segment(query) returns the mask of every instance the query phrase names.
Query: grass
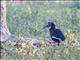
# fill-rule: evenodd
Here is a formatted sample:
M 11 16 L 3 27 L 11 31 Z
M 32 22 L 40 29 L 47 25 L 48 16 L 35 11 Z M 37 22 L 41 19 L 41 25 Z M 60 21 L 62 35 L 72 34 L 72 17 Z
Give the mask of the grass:
M 7 41 L 4 45 L 3 43 L 4 47 L 8 50 L 2 50 L 2 58 L 0 59 L 5 60 L 5 59 L 8 60 L 80 60 L 80 36 L 79 38 L 80 34 L 80 16 L 79 18 L 80 14 L 80 3 L 78 2 L 67 2 L 63 3 L 49 2 L 28 2 L 20 4 L 9 4 L 9 2 L 7 2 L 7 16 L 8 26 L 11 33 L 18 37 L 18 40 L 21 41 L 19 38 L 20 36 L 20 38 L 25 36 L 31 38 L 37 38 L 42 45 L 42 47 L 36 50 L 37 49 L 32 49 L 32 47 L 29 43 L 28 47 L 26 44 L 26 47 L 30 49 L 30 51 L 31 55 L 27 56 L 24 56 L 21 52 L 21 55 L 17 49 L 16 51 L 16 49 L 13 45 L 15 43 Z M 45 26 L 47 24 L 48 20 L 49 19 L 55 23 L 57 27 L 61 29 L 63 32 L 66 38 L 66 39 L 63 43 L 62 41 L 59 47 L 55 47 L 49 46 L 45 44 L 46 39 L 50 39 L 51 41 L 48 30 L 47 29 L 41 30 L 43 26 Z M 37 34 L 38 32 L 39 31 L 44 31 L 40 34 Z M 11 45 L 7 45 L 10 43 Z M 74 42 L 74 43 L 72 42 L 73 40 Z M 36 53 L 33 53 L 34 51 Z M 33 52 L 31 52 L 32 50 Z

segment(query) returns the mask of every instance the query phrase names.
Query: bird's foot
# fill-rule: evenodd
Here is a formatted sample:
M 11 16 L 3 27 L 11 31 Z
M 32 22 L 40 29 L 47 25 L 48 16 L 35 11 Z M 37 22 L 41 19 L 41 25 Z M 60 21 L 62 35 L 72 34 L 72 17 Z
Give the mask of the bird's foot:
M 47 41 L 47 45 L 57 47 L 55 46 L 59 46 L 59 44 L 57 42 L 53 41 Z

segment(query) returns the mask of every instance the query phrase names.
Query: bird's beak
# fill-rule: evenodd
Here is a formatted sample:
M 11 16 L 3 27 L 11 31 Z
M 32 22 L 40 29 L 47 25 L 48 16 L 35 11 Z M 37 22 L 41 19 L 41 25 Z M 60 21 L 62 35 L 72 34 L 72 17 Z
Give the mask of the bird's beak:
M 47 25 L 43 27 L 43 29 L 49 27 L 48 25 Z

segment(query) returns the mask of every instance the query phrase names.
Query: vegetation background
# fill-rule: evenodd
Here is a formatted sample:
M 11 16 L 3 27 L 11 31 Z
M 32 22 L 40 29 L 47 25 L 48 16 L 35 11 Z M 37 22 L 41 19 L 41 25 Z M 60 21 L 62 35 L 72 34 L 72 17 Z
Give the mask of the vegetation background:
M 55 47 L 49 46 L 41 47 L 37 53 L 33 54 L 32 55 L 27 57 L 28 56 L 24 56 L 19 54 L 18 53 L 15 48 L 16 47 L 14 47 L 10 45 L 9 46 L 7 45 L 11 42 L 6 42 L 5 45 L 4 45 L 7 50 L 7 51 L 2 50 L 2 58 L 0 59 L 5 60 L 80 60 L 80 2 L 54 2 L 56 1 L 52 2 L 47 1 L 39 2 L 35 1 L 25 2 L 27 1 L 23 2 L 11 2 L 7 1 L 7 15 L 8 27 L 11 33 L 15 35 L 16 36 L 20 37 L 25 36 L 31 38 L 35 38 L 40 39 L 38 40 L 44 42 L 47 40 L 45 39 L 50 39 L 51 41 L 48 30 L 47 29 L 41 30 L 47 23 L 49 20 L 55 23 L 57 27 L 61 29 L 64 34 L 66 38 L 66 39 L 63 43 L 62 41 L 59 47 Z M 36 34 L 39 32 L 42 31 L 42 33 L 40 34 Z M 45 43 L 42 44 L 45 45 Z M 68 46 L 67 47 L 67 48 L 64 47 Z

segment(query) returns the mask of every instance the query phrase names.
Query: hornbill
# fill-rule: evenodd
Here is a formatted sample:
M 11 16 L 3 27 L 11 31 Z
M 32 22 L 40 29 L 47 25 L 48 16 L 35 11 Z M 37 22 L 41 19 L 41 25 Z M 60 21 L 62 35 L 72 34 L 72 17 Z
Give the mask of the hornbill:
M 65 40 L 65 37 L 60 29 L 56 28 L 55 24 L 52 22 L 48 22 L 48 23 L 44 28 L 48 27 L 49 28 L 49 32 L 52 40 L 58 44 L 58 47 L 60 42 Z

